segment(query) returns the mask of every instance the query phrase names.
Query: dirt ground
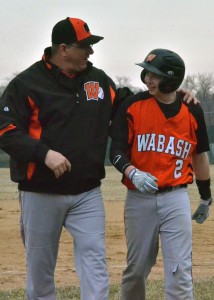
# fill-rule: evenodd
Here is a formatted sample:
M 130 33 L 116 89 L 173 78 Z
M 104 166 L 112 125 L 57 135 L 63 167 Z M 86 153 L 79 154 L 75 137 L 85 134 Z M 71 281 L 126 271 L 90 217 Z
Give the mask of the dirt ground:
M 0 290 L 9 290 L 17 288 L 24 288 L 26 275 L 24 249 L 21 240 L 19 230 L 19 208 L 17 186 L 9 180 L 9 169 L 0 169 L 0 267 Z M 111 167 L 106 167 L 107 177 L 103 182 L 102 189 L 105 201 L 106 215 L 106 241 L 107 261 L 111 284 L 120 282 L 122 272 L 126 264 L 125 258 L 126 256 L 126 249 L 124 232 L 123 215 L 124 201 L 126 190 L 120 183 L 120 174 Z M 199 225 L 193 222 L 193 275 L 195 280 L 214 277 L 214 236 L 213 232 L 214 226 L 214 214 L 212 208 L 209 219 L 203 225 Z M 73 285 L 78 285 L 78 280 L 75 271 L 73 257 L 72 240 L 68 233 L 64 230 L 61 237 L 60 246 L 56 271 L 56 283 L 57 287 L 63 287 Z M 163 275 L 161 253 L 161 248 L 156 265 L 153 269 L 149 279 L 160 279 Z M 196 208 L 199 198 L 197 190 L 194 184 L 189 187 L 192 211 Z M 212 177 L 212 193 L 214 196 L 214 166 L 211 167 Z

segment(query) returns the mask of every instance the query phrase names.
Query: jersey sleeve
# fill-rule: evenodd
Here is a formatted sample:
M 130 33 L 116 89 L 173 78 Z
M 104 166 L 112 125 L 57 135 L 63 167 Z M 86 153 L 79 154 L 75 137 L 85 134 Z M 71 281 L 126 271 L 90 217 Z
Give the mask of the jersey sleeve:
M 120 106 L 110 127 L 110 132 L 109 134 L 112 139 L 110 150 L 110 160 L 115 167 L 119 172 L 124 173 L 125 169 L 130 165 L 131 151 L 132 146 L 134 137 L 134 132 L 132 108 L 132 104 L 136 104 L 134 103 L 140 101 L 150 98 L 148 91 L 140 92 L 134 95 L 129 96 L 129 97 L 124 99 Z
M 194 153 L 198 154 L 209 151 L 210 150 L 209 143 L 208 135 L 203 111 L 201 106 L 198 103 L 197 105 L 190 103 L 189 106 L 188 105 L 190 111 L 194 117 L 196 121 L 198 126 L 196 131 L 197 143 L 196 148 L 196 152 Z
M 131 146 L 129 142 L 129 125 L 128 127 L 129 122 L 132 122 L 132 118 L 131 116 L 127 111 L 130 104 L 130 100 L 132 100 L 132 96 L 125 101 L 121 104 L 121 106 L 118 110 L 114 119 L 111 124 L 109 134 L 112 139 L 110 149 L 110 160 L 115 167 L 119 172 L 123 173 L 128 166 L 130 165 L 129 154 Z

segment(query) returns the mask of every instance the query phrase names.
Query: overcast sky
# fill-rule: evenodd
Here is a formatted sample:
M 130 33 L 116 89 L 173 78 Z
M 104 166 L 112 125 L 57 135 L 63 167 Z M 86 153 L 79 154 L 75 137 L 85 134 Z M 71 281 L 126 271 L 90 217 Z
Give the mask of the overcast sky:
M 20 72 L 41 58 L 45 47 L 50 46 L 51 42 L 51 32 L 54 25 L 60 20 L 69 16 L 83 19 L 88 24 L 92 34 L 104 36 L 104 40 L 94 46 L 94 53 L 90 59 L 96 67 L 103 69 L 114 81 L 117 76 L 128 76 L 134 86 L 141 86 L 140 76 L 141 68 L 134 63 L 142 62 L 149 51 L 155 48 L 166 48 L 177 52 L 184 60 L 186 64 L 186 74 L 209 73 L 214 71 L 214 0 L 89 0 L 0 0 L 0 9 L 1 13 L 0 22 L 0 82 L 15 72 Z

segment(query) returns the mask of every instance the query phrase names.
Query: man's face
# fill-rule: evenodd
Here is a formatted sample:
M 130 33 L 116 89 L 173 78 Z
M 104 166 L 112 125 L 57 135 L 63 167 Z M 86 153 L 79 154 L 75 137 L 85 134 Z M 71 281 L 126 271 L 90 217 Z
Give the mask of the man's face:
M 71 74 L 79 73 L 80 72 L 84 71 L 87 67 L 89 56 L 93 54 L 94 52 L 91 45 L 81 45 L 76 43 L 71 45 L 66 45 L 66 56 L 64 62 L 65 62 L 67 71 Z

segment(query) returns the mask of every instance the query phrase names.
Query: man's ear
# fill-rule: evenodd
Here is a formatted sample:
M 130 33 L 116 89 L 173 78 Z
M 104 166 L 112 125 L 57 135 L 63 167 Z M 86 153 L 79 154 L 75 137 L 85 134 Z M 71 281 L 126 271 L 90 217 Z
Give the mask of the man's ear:
M 60 44 L 59 47 L 59 51 L 60 55 L 65 56 L 63 57 L 67 56 L 67 54 L 68 48 L 66 44 Z

